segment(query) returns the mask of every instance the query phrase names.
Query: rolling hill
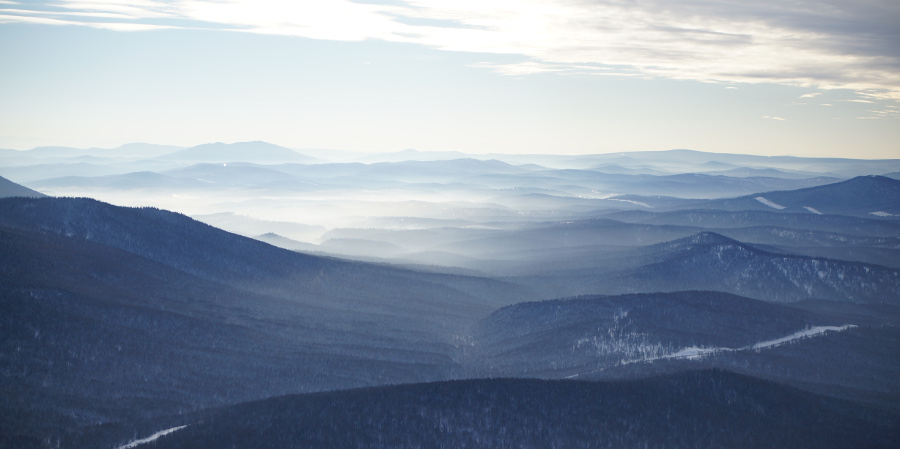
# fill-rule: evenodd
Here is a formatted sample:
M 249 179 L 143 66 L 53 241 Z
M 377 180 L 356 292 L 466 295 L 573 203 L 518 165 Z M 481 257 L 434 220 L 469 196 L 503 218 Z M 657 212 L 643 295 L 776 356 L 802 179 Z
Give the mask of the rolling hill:
M 247 449 L 277 447 L 329 448 L 459 447 L 474 448 L 649 448 L 791 447 L 795 448 L 894 447 L 900 440 L 895 430 L 896 412 L 823 397 L 768 382 L 726 372 L 708 370 L 630 381 L 604 382 L 549 381 L 516 379 L 484 379 L 382 387 L 307 395 L 279 397 L 155 423 L 155 429 L 146 423 L 138 438 L 150 439 L 143 446 L 149 449 L 242 447 Z M 103 441 L 108 447 L 130 441 L 109 436 L 81 439 L 80 444 Z

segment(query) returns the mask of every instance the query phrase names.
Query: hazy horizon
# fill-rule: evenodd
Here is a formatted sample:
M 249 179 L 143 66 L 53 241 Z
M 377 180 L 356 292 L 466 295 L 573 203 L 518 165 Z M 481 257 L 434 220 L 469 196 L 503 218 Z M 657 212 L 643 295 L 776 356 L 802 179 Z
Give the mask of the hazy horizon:
M 575 153 L 555 152 L 535 152 L 498 151 L 472 152 L 460 150 L 449 150 L 406 148 L 390 149 L 382 151 L 376 150 L 356 149 L 318 148 L 296 147 L 259 139 L 229 142 L 214 141 L 180 145 L 168 143 L 131 141 L 103 146 L 80 146 L 61 144 L 52 144 L 18 148 L 0 148 L 0 150 L 12 150 L 22 152 L 44 148 L 67 148 L 84 151 L 99 150 L 105 151 L 116 150 L 132 145 L 150 145 L 164 147 L 174 147 L 174 151 L 213 144 L 223 144 L 228 145 L 259 142 L 271 144 L 290 149 L 302 155 L 307 155 L 320 158 L 324 163 L 330 160 L 321 157 L 333 153 L 338 157 L 334 160 L 339 161 L 341 153 L 346 157 L 356 156 L 362 158 L 369 156 L 386 155 L 409 152 L 413 152 L 425 154 L 447 154 L 458 153 L 460 157 L 473 156 L 488 156 L 492 155 L 505 156 L 554 156 L 569 157 L 607 155 L 634 153 L 655 153 L 684 151 L 691 152 L 728 155 L 738 155 L 772 157 L 829 158 L 855 160 L 889 160 L 900 159 L 900 155 L 889 154 L 882 157 L 850 154 L 835 156 L 825 156 L 809 154 L 766 154 L 758 152 L 738 152 L 698 150 L 690 148 L 676 148 L 612 151 Z

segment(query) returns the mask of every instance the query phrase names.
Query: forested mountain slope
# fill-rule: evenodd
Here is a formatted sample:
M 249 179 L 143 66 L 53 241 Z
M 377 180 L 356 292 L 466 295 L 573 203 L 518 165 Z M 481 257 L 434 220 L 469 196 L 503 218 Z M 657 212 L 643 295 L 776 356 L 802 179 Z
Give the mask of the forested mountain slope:
M 600 382 L 553 381 L 513 379 L 484 379 L 382 387 L 307 395 L 280 397 L 155 423 L 155 428 L 146 423 L 138 438 L 166 429 L 171 432 L 141 446 L 149 449 L 238 447 L 245 448 L 394 448 L 398 447 L 519 448 L 748 448 L 771 447 L 812 448 L 890 448 L 900 443 L 895 426 L 897 413 L 823 397 L 764 381 L 721 371 L 699 371 L 632 381 Z M 101 438 L 109 446 L 129 441 L 108 436 Z

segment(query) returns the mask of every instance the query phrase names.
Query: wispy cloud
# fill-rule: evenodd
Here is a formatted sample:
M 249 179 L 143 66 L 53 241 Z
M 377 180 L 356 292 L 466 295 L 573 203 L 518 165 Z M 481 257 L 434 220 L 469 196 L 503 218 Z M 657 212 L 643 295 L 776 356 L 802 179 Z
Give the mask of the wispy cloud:
M 850 89 L 873 98 L 900 99 L 900 47 L 896 43 L 900 4 L 894 0 L 855 2 L 828 0 L 787 2 L 772 0 L 745 2 L 711 0 L 670 1 L 576 0 L 411 0 L 379 3 L 344 0 L 313 1 L 287 0 L 59 0 L 52 2 L 31 2 L 10 7 L 31 9 L 31 14 L 11 13 L 6 6 L 14 3 L 0 0 L 0 21 L 36 22 L 41 17 L 51 24 L 78 24 L 95 27 L 134 29 L 163 26 L 211 27 L 243 32 L 300 36 L 309 38 L 349 41 L 371 39 L 420 44 L 444 50 L 519 55 L 523 61 L 513 64 L 484 63 L 482 67 L 511 75 L 546 72 L 609 74 L 604 68 L 615 67 L 618 74 L 715 82 L 776 83 L 827 89 Z
M 798 98 L 813 98 L 818 96 L 821 95 L 821 92 L 814 92 L 816 93 L 811 93 L 802 95 Z
M 786 119 L 781 117 L 773 116 L 763 116 L 760 118 L 767 119 L 781 121 L 786 121 Z
M 900 118 L 900 109 L 888 105 L 884 108 L 880 109 L 875 109 L 867 111 L 872 115 L 864 117 L 858 117 L 856 118 L 873 119 L 881 119 Z

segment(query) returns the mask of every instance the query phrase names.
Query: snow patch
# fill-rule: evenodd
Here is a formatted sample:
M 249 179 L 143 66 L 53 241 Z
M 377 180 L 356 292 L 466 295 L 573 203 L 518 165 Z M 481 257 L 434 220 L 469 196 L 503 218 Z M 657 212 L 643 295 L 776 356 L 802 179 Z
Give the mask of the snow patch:
M 871 216 L 872 215 L 883 217 L 890 217 L 895 215 L 882 211 L 877 211 L 875 212 L 870 212 Z
M 812 213 L 820 215 L 823 215 L 823 213 L 812 207 L 806 206 L 804 206 L 804 210 L 805 209 Z
M 157 432 L 150 436 L 142 439 L 139 439 L 118 447 L 117 449 L 130 449 L 138 446 L 144 444 L 152 442 L 161 437 L 182 429 L 188 426 L 186 425 L 184 426 L 175 427 Z
M 780 205 L 765 198 L 761 196 L 755 198 L 754 199 L 763 204 L 778 210 L 785 209 L 786 207 Z

